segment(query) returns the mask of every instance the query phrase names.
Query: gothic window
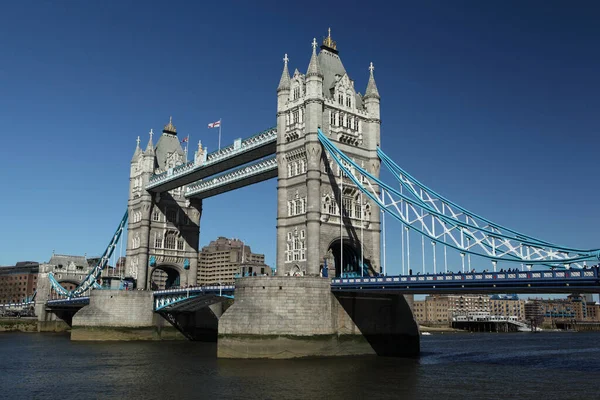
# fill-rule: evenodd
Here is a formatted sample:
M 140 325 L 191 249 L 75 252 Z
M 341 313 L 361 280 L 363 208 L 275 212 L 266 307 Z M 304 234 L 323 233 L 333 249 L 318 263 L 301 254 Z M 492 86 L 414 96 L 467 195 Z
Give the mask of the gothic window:
M 134 236 L 132 240 L 132 247 L 135 249 L 139 247 L 140 245 L 140 240 L 139 236 Z
M 302 213 L 302 201 L 300 200 L 296 201 L 295 202 L 295 214 L 298 215 Z
M 299 122 L 299 110 L 297 109 L 295 110 L 294 110 L 292 114 L 293 118 L 293 122 L 294 124 Z
M 182 239 L 181 237 L 177 239 L 177 250 L 184 250 L 184 244 L 183 237 Z
M 292 206 L 290 201 L 288 201 L 287 206 L 287 215 L 290 216 L 292 215 Z
M 330 200 L 329 196 L 326 196 L 323 203 L 323 209 L 325 213 L 328 213 L 329 211 L 330 204 Z
M 153 212 L 152 216 L 152 220 L 155 221 L 160 221 L 160 211 L 157 209 L 156 208 Z
M 287 236 L 287 240 L 290 241 L 292 240 L 292 232 L 288 232 Z
M 306 162 L 303 158 L 301 161 L 300 159 L 300 173 L 302 174 L 306 172 Z
M 177 210 L 173 208 L 168 208 L 167 211 L 166 216 L 167 214 L 167 221 L 172 223 L 176 223 L 177 215 Z
M 289 162 L 287 167 L 288 169 L 288 177 L 291 177 L 292 175 L 292 164 L 290 163 Z
M 294 176 L 298 175 L 299 171 L 298 173 L 298 162 L 294 162 L 293 165 L 293 174 Z
M 343 216 L 349 217 L 351 216 L 350 214 L 352 211 L 352 202 L 353 204 L 352 198 L 348 197 L 343 197 L 342 202 Z
M 299 98 L 300 96 L 300 89 L 299 87 L 295 87 L 293 91 L 293 100 L 295 100 Z
M 301 200 L 302 208 L 301 212 L 304 213 L 306 212 L 306 198 L 304 198 Z
M 338 96 L 338 103 L 341 105 L 343 105 L 343 96 L 344 95 L 340 94 Z
M 155 232 L 154 237 L 154 247 L 157 248 L 162 248 L 162 236 L 159 232 Z
M 346 105 L 347 107 L 351 107 L 351 99 L 349 95 L 347 98 L 346 96 Z
M 300 233 L 300 238 L 303 239 L 305 238 L 305 230 L 301 230 Z
M 176 249 L 176 240 L 177 240 L 176 236 L 176 232 L 170 231 L 171 232 L 167 232 L 165 239 L 165 243 L 164 245 L 165 249 Z

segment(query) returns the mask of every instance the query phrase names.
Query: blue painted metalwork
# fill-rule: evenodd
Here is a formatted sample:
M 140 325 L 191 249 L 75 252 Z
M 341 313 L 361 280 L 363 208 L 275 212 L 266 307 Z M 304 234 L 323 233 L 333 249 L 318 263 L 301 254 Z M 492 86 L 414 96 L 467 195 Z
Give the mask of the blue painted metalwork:
M 99 262 L 89 273 L 86 277 L 76 288 L 71 291 L 66 290 L 56 279 L 53 273 L 49 273 L 49 279 L 53 288 L 58 294 L 69 298 L 82 296 L 87 290 L 95 287 L 103 269 L 107 266 L 110 258 L 120 238 L 128 219 L 128 211 L 126 210 L 124 215 L 121 220 L 117 229 L 112 237 Z
M 188 258 L 185 258 L 183 264 L 184 269 L 187 270 L 190 268 L 190 262 Z
M 156 264 L 156 258 L 153 254 L 151 257 L 150 255 L 149 261 L 149 265 L 150 267 L 154 267 Z
M 378 153 L 384 165 L 388 166 L 404 190 L 399 190 L 385 183 L 365 170 L 340 150 L 319 130 L 318 137 L 325 148 L 343 172 L 355 185 L 384 211 L 407 226 L 432 240 L 459 251 L 463 254 L 471 254 L 489 259 L 495 262 L 499 260 L 523 263 L 529 265 L 580 267 L 582 262 L 589 260 L 597 260 L 600 255 L 600 249 L 588 250 L 574 249 L 569 247 L 553 245 L 547 242 L 520 234 L 516 231 L 507 229 L 471 213 L 440 196 L 414 179 L 394 163 L 379 149 Z M 379 197 L 382 188 L 390 198 L 389 204 Z
M 233 298 L 235 286 L 233 285 L 225 285 L 223 286 L 213 285 L 211 286 L 206 286 L 187 288 L 170 289 L 155 291 L 153 293 L 154 300 L 153 305 L 154 311 L 158 312 L 179 303 L 204 296 L 208 296 L 228 298 Z
M 361 277 L 352 278 L 348 277 L 332 279 L 332 291 L 383 291 L 410 294 L 452 293 L 468 292 L 473 293 L 491 292 L 546 293 L 558 293 L 582 292 L 597 293 L 600 289 L 600 278 L 598 266 L 584 269 L 552 271 L 543 270 L 533 271 L 488 272 L 445 274 L 431 274 L 419 275 Z
M 82 307 L 89 304 L 90 300 L 88 296 L 83 297 L 71 298 L 67 299 L 47 300 L 46 306 L 51 308 L 70 307 Z

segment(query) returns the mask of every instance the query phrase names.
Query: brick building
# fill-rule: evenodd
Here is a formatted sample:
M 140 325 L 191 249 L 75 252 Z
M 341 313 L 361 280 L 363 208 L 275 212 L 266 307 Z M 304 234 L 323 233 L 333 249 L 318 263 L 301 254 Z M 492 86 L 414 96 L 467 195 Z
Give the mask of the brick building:
M 17 262 L 15 266 L 6 266 L 0 267 L 0 304 L 28 302 L 32 298 L 37 288 L 37 284 L 39 265 L 37 262 L 26 261 L 24 262 Z

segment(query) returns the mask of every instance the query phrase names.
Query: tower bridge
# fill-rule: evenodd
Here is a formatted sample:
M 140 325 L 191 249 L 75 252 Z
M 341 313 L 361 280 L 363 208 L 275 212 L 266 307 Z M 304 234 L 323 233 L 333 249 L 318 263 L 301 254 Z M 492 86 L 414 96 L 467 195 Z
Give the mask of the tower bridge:
M 414 355 L 419 353 L 419 331 L 411 310 L 412 293 L 508 292 L 598 292 L 598 269 L 586 265 L 598 261 L 599 249 L 580 249 L 558 245 L 521 233 L 488 220 L 443 197 L 414 178 L 386 155 L 381 146 L 380 95 L 375 81 L 373 64 L 369 64 L 366 90 L 361 95 L 343 64 L 336 43 L 329 33 L 320 46 L 314 39 L 306 73 L 289 72 L 289 59 L 286 53 L 277 90 L 277 125 L 210 154 L 200 143 L 192 161 L 187 160 L 172 120 L 165 126 L 155 146 L 152 129 L 144 151 L 139 138 L 131 161 L 128 209 L 99 264 L 76 290 L 67 291 L 55 288 L 68 299 L 48 304 L 48 308 L 75 306 L 82 309 L 74 315 L 72 339 L 95 339 L 99 328 L 110 330 L 164 328 L 165 319 L 190 339 L 219 337 L 218 357 L 262 358 L 348 355 L 353 354 Z M 237 278 L 235 287 L 196 287 L 200 223 L 204 199 L 277 176 L 277 276 Z M 137 290 L 111 293 L 92 289 L 122 233 L 127 223 L 126 252 L 126 275 L 136 282 Z M 387 276 L 385 268 L 385 216 L 401 224 L 402 276 Z M 415 234 L 421 241 L 423 273 L 412 274 L 410 239 Z M 461 255 L 462 273 L 447 274 L 447 252 Z M 167 274 L 168 290 L 149 292 L 156 274 Z M 471 257 L 491 264 L 492 272 L 471 269 Z M 425 263 L 425 240 L 432 245 L 433 261 Z M 394 179 L 384 181 L 379 177 L 383 165 Z M 516 272 L 505 273 L 498 265 L 517 265 Z M 236 300 L 226 309 L 222 304 L 233 296 Z M 80 298 L 89 291 L 89 299 Z

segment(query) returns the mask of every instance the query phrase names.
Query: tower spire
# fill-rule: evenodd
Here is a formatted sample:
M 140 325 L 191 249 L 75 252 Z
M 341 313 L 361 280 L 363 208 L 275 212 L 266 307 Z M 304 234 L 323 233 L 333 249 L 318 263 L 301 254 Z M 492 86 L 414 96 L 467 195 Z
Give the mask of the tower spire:
M 374 71 L 374 67 L 372 62 L 371 61 L 369 68 L 370 74 L 368 83 L 364 98 L 366 99 L 369 98 L 373 98 L 380 99 L 380 97 L 375 81 L 373 71 Z
M 283 59 L 284 62 L 284 66 L 280 81 L 278 86 L 277 91 L 285 90 L 289 90 L 290 88 L 290 78 L 288 68 L 288 63 L 289 59 L 288 58 L 287 53 L 286 53 Z
M 148 153 L 154 152 L 153 139 L 153 129 L 151 129 L 149 133 L 149 139 L 145 152 Z
M 136 142 L 136 148 L 134 152 L 133 159 L 134 159 L 141 153 L 140 142 L 140 136 L 138 136 Z
M 307 72 L 307 77 L 314 75 L 318 76 L 323 77 L 322 71 L 318 61 L 317 56 L 316 50 L 317 46 L 316 38 L 313 38 L 312 46 L 313 50 L 309 65 Z

